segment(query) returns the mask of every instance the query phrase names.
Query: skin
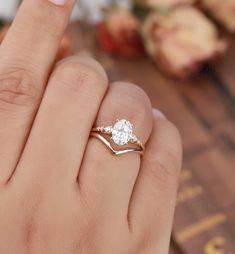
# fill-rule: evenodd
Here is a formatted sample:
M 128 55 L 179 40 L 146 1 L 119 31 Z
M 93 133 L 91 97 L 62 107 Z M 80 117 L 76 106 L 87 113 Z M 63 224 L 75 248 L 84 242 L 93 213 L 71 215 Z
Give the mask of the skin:
M 9 254 L 91 254 L 119 254 L 164 254 L 168 252 L 182 154 L 181 141 L 177 129 L 161 114 L 152 108 L 149 100 L 145 93 L 135 85 L 121 82 L 108 85 L 107 75 L 101 66 L 92 59 L 76 56 L 64 60 L 54 65 L 54 60 L 74 2 L 69 0 L 63 5 L 58 6 L 46 0 L 25 0 L 22 5 L 8 34 L 0 48 L 0 230 L 0 253 Z M 130 120 L 135 125 L 135 133 L 147 146 L 143 157 L 133 153 L 117 157 L 112 155 L 108 149 L 97 139 L 89 138 L 90 129 L 94 126 L 113 124 L 118 117 Z

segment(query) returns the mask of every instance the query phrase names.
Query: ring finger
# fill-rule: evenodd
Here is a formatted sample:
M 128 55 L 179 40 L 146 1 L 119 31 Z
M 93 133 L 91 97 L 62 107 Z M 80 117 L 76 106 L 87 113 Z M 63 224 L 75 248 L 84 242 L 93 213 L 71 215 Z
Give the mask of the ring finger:
M 93 206 L 98 207 L 105 210 L 106 220 L 109 213 L 112 221 L 119 215 L 123 216 L 128 214 L 128 210 L 129 202 L 132 192 L 140 167 L 140 155 L 135 153 L 130 153 L 117 156 L 113 155 L 105 145 L 97 139 L 91 138 L 88 143 L 81 170 L 78 178 L 81 194 L 89 203 L 89 198 Z M 148 140 L 151 132 L 153 119 L 151 105 L 149 100 L 145 93 L 140 89 L 133 85 L 125 83 L 116 83 L 111 85 L 107 94 L 102 103 L 96 122 L 96 126 L 102 126 L 113 125 L 117 119 L 125 119 L 129 121 L 133 124 L 133 130 L 137 137 L 144 143 Z

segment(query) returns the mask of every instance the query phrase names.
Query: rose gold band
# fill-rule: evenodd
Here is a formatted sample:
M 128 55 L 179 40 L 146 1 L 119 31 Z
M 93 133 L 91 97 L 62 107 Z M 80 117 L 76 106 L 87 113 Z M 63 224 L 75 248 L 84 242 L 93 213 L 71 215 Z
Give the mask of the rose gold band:
M 115 150 L 112 146 L 111 144 L 107 139 L 97 132 L 96 128 L 93 128 L 90 134 L 91 137 L 94 137 L 100 140 L 106 147 L 110 149 L 111 152 L 115 155 L 121 155 L 133 152 L 138 154 L 143 155 L 144 151 L 144 145 L 139 146 L 138 144 L 139 148 L 132 148 L 120 150 Z

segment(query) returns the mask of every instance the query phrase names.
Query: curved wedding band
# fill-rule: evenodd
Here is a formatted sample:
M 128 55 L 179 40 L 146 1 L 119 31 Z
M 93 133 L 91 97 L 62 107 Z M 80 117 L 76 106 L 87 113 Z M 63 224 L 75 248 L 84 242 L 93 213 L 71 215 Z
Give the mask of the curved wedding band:
M 100 140 L 101 142 L 105 144 L 107 148 L 109 148 L 112 153 L 116 155 L 120 155 L 132 152 L 138 153 L 142 155 L 145 149 L 145 147 L 143 144 L 136 136 L 133 132 L 133 125 L 128 121 L 124 119 L 122 120 L 117 120 L 114 126 L 110 126 L 104 127 L 105 126 L 92 128 L 90 135 L 92 137 L 94 137 Z M 105 137 L 102 134 L 110 135 L 112 140 L 116 145 L 121 146 L 126 146 L 124 145 L 132 144 L 136 146 L 137 147 L 131 148 L 127 148 L 120 150 L 115 150 L 110 141 Z

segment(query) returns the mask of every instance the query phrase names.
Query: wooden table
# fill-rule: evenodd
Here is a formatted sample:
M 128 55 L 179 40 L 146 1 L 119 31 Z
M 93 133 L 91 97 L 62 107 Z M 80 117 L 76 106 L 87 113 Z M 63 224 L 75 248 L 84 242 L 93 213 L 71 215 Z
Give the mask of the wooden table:
M 136 83 L 146 91 L 151 99 L 153 106 L 163 111 L 178 127 L 182 135 L 184 150 L 184 167 L 181 175 L 172 240 L 171 254 L 230 254 L 235 253 L 235 36 L 230 36 L 231 44 L 227 54 L 211 67 L 207 66 L 199 76 L 190 81 L 184 82 L 173 80 L 163 75 L 147 57 L 136 61 L 128 61 L 111 56 L 100 50 L 96 44 L 94 32 L 92 27 L 76 24 L 71 25 L 68 32 L 74 39 L 77 51 L 88 51 L 103 64 L 111 81 L 118 80 L 126 80 Z

